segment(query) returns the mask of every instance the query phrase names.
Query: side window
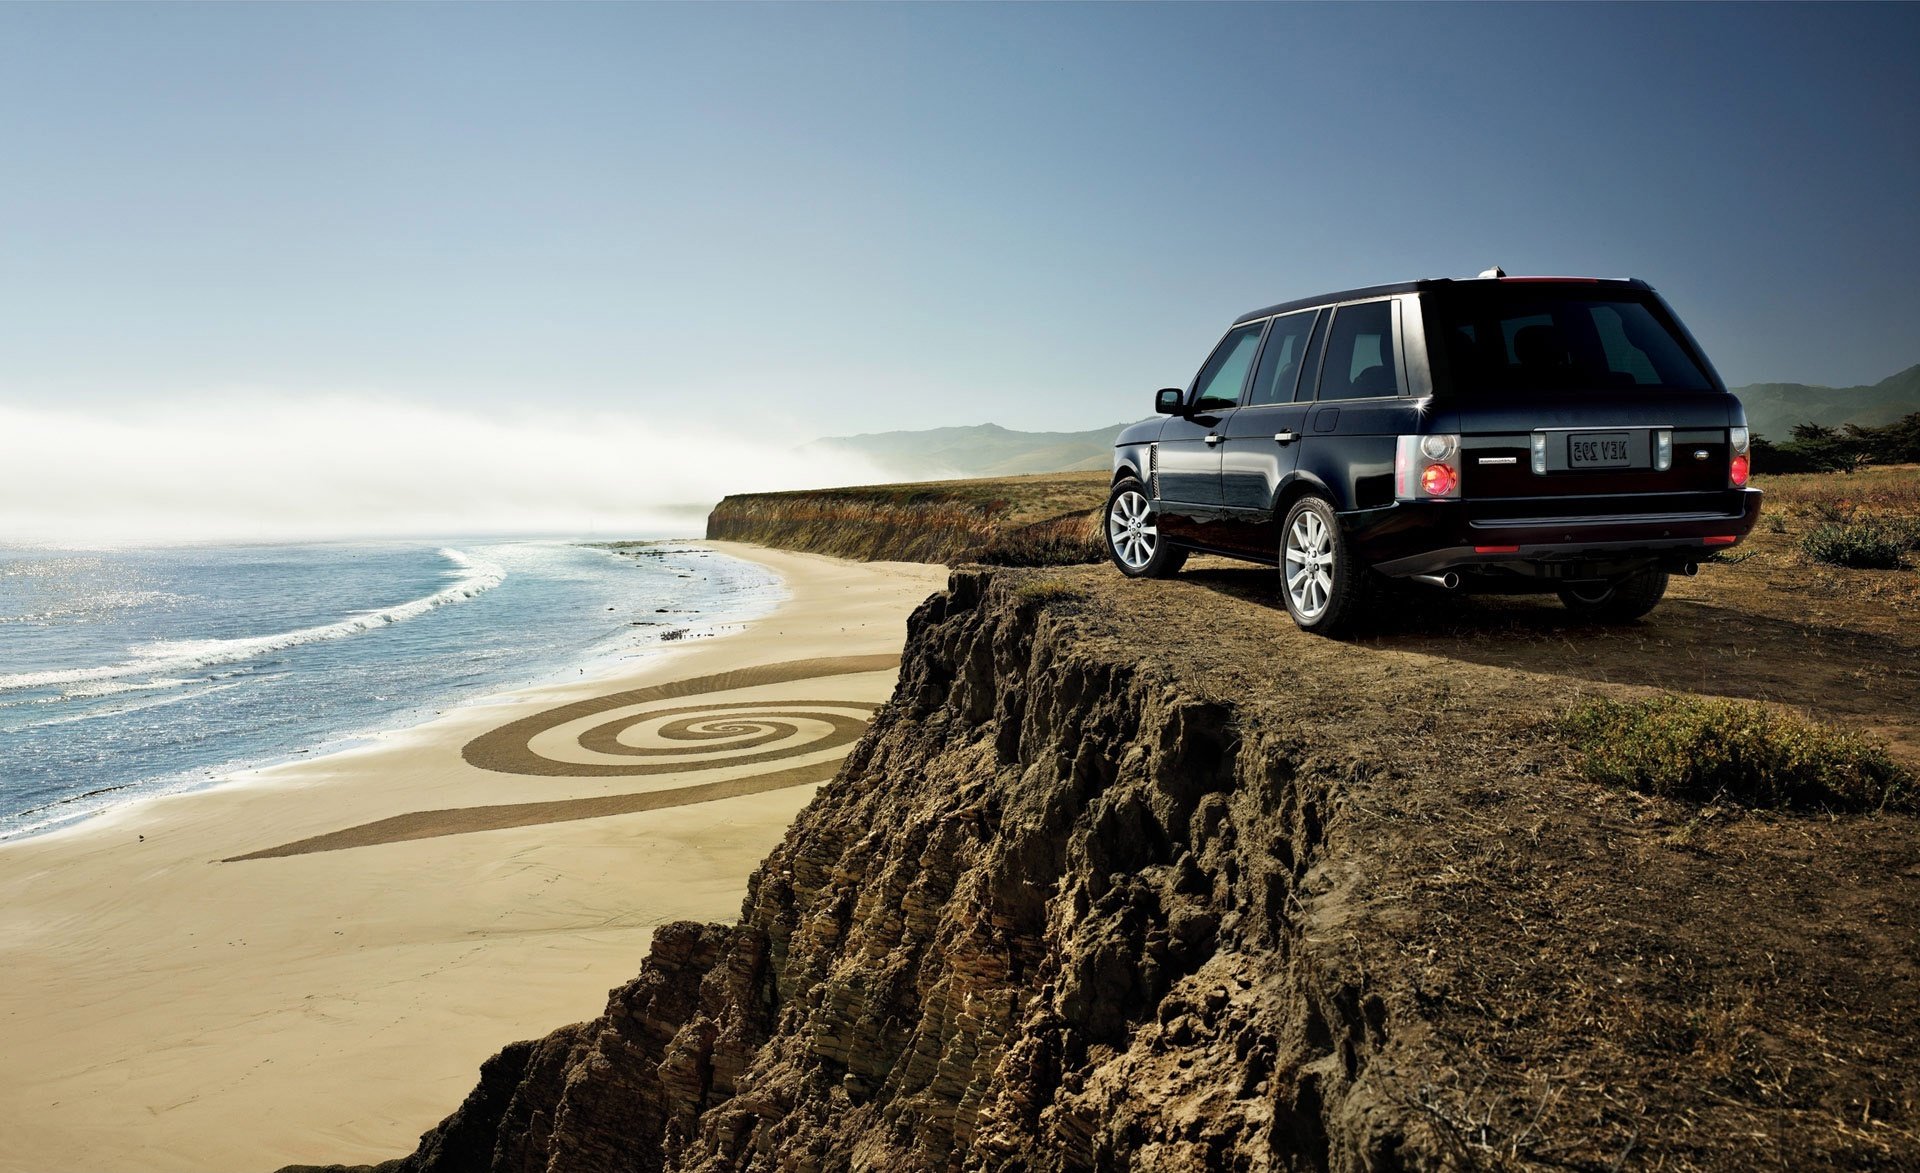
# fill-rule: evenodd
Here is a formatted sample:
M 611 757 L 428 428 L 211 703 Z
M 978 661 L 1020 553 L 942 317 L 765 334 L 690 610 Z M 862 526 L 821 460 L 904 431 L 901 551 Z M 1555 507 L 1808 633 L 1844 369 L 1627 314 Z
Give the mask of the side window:
M 1323 400 L 1398 395 L 1397 350 L 1392 333 L 1392 304 L 1388 300 L 1343 306 L 1336 311 L 1328 338 L 1326 355 L 1321 371 L 1319 398 Z
M 1265 322 L 1250 323 L 1231 331 L 1216 349 L 1196 380 L 1193 407 L 1195 411 L 1223 411 L 1237 406 L 1248 371 L 1252 365 Z
M 1248 402 L 1250 406 L 1291 402 L 1294 398 L 1296 384 L 1303 365 L 1303 357 L 1318 312 L 1309 310 L 1274 319 L 1267 336 Z

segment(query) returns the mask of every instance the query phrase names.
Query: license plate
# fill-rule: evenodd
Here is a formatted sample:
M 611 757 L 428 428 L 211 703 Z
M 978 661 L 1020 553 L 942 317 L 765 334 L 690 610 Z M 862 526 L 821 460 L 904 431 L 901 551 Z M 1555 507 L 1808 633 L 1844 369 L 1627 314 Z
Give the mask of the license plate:
M 1622 432 L 1576 434 L 1569 437 L 1568 466 L 1574 469 L 1628 467 L 1631 461 L 1629 433 Z

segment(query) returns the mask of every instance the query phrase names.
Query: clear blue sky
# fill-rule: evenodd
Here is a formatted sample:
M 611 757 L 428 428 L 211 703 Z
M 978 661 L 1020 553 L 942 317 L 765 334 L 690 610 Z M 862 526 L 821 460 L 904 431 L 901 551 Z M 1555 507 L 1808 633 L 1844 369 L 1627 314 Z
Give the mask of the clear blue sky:
M 1088 427 L 1144 415 L 1152 388 L 1186 380 L 1231 316 L 1259 304 L 1345 286 L 1481 270 L 1644 276 L 1674 301 L 1730 381 L 1872 382 L 1920 360 L 1920 6 L 1672 6 L 320 6 L 0 6 L 0 400 L 104 413 L 241 388 L 294 396 L 341 392 L 482 412 L 543 402 L 784 438 L 989 420 L 1029 429 Z

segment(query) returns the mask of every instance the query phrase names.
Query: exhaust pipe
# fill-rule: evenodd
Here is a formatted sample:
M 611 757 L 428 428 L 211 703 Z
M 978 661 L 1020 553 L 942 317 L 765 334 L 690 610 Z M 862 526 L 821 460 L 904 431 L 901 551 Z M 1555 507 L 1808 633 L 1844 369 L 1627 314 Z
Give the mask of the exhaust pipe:
M 1699 567 L 1697 562 L 1689 561 L 1680 566 L 1679 573 L 1685 577 L 1696 577 L 1699 573 Z
M 1453 590 L 1458 588 L 1460 581 L 1459 575 L 1451 570 L 1438 575 L 1424 574 L 1410 576 L 1416 581 L 1420 582 L 1447 590 Z

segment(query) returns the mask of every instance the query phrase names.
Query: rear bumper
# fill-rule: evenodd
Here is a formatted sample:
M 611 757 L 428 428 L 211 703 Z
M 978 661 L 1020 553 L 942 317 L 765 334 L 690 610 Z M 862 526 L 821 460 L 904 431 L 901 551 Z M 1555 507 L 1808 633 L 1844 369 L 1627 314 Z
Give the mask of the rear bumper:
M 1341 515 L 1357 555 L 1381 573 L 1394 578 L 1452 570 L 1476 570 L 1556 580 L 1605 576 L 1652 562 L 1678 567 L 1735 544 L 1750 532 L 1760 513 L 1762 492 L 1750 489 L 1656 497 L 1413 502 Z

